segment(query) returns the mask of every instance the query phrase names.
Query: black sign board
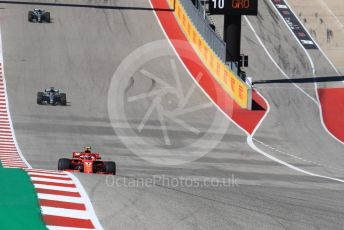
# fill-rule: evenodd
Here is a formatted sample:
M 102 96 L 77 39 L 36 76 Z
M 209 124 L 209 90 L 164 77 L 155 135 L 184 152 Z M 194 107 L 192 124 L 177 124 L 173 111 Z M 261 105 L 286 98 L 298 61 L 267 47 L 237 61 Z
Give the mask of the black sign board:
M 275 7 L 283 18 L 289 27 L 299 41 L 304 47 L 306 49 L 318 49 L 317 45 L 315 43 L 306 30 L 297 18 L 293 13 L 284 0 L 271 0 Z
M 209 2 L 209 10 L 210 14 L 215 15 L 257 15 L 258 9 L 258 0 L 208 0 Z

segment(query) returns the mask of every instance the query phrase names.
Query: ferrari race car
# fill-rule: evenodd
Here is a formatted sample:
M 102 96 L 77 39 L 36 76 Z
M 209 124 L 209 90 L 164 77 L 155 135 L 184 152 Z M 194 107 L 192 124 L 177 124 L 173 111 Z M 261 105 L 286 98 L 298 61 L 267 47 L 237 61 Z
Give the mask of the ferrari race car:
M 92 153 L 90 147 L 86 147 L 84 151 L 85 152 L 73 152 L 72 155 L 72 159 L 63 158 L 59 159 L 58 164 L 58 170 L 65 171 L 74 172 L 78 172 L 92 174 L 92 173 L 101 174 L 109 174 L 116 175 L 116 166 L 115 162 L 109 161 L 102 161 L 100 160 L 101 158 L 99 153 Z
M 31 22 L 36 22 L 41 23 L 45 22 L 50 23 L 51 21 L 50 16 L 50 12 L 46 12 L 45 10 L 41 9 L 34 9 L 33 11 L 29 11 L 28 14 L 28 21 Z
M 54 88 L 55 87 L 51 87 L 47 89 L 46 88 L 44 92 L 38 92 L 37 95 L 37 104 L 41 105 L 44 104 L 49 104 L 54 105 L 58 104 L 65 105 L 67 104 L 66 98 L 66 94 L 64 93 L 60 93 L 60 91 L 59 90 Z

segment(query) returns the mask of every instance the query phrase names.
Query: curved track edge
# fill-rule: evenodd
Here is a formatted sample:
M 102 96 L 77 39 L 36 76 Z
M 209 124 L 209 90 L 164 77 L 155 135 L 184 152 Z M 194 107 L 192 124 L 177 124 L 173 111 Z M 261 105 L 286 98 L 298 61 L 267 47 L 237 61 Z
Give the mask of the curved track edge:
M 193 48 L 186 37 L 176 19 L 173 11 L 156 11 L 155 13 L 163 30 L 182 62 L 200 87 L 217 106 L 236 123 L 247 132 L 251 134 L 256 128 L 266 113 L 267 105 L 262 97 L 257 92 L 253 91 L 253 110 L 242 109 L 215 79 L 215 78 L 201 60 L 197 53 Z M 170 8 L 166 0 L 150 0 L 153 8 Z M 181 47 L 177 42 L 184 41 L 185 46 L 189 47 Z M 202 78 L 198 78 L 199 73 L 202 73 Z M 189 60 L 198 63 L 196 65 Z M 184 52 L 188 51 L 188 53 Z

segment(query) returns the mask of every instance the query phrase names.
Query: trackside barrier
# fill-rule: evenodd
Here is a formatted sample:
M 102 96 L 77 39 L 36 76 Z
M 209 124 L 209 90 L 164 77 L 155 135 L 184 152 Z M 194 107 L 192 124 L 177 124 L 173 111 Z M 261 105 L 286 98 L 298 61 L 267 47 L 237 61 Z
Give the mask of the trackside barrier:
M 179 24 L 187 38 L 190 43 L 202 61 L 217 81 L 222 87 L 234 100 L 241 108 L 251 109 L 252 103 L 252 87 L 247 84 L 232 71 L 214 52 L 203 38 L 188 15 L 183 5 L 183 0 L 167 0 L 171 9 L 174 9 L 174 14 Z
M 202 37 L 212 49 L 217 56 L 224 62 L 226 58 L 226 44 L 218 34 L 214 30 L 210 25 L 212 23 L 210 19 L 205 12 L 205 5 L 201 4 L 201 0 L 180 0 L 185 12 L 187 12 L 188 17 Z

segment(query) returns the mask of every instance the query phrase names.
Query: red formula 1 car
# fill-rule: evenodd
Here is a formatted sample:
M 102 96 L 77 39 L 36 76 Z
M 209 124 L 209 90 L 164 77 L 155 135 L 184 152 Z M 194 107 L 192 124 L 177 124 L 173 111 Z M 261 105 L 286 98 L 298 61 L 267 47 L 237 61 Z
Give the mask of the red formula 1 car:
M 59 159 L 58 164 L 58 170 L 68 171 L 73 172 L 91 173 L 104 174 L 111 174 L 115 175 L 116 173 L 116 166 L 115 162 L 109 161 L 102 161 L 100 160 L 101 158 L 99 153 L 92 153 L 90 147 L 85 147 L 85 148 L 84 152 L 73 152 L 72 155 L 72 159 L 63 158 Z

